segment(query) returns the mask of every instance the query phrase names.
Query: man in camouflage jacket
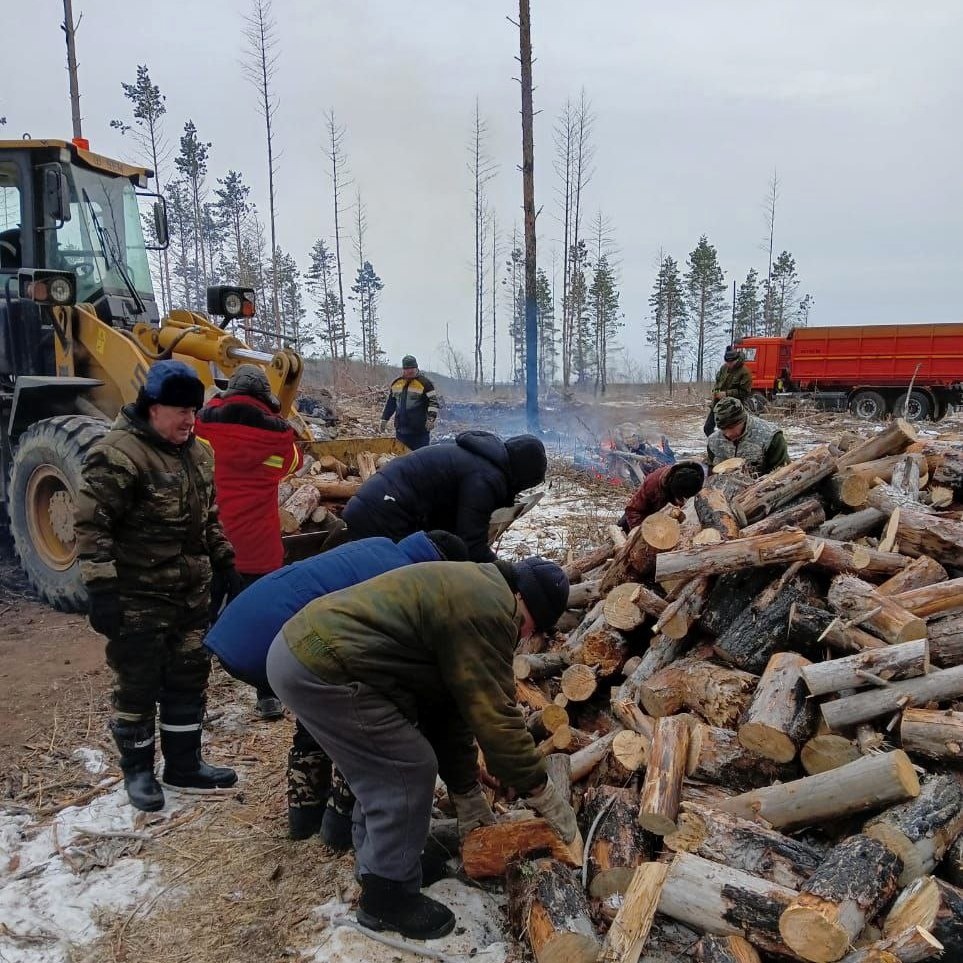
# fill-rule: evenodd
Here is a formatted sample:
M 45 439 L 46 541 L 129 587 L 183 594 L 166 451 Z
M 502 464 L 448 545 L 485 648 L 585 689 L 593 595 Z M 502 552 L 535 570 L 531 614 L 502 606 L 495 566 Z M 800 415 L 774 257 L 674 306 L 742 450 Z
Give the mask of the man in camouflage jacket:
M 83 468 L 75 525 L 81 574 L 88 591 L 91 627 L 107 637 L 106 657 L 115 675 L 111 729 L 119 747 L 129 800 L 138 808 L 150 812 L 164 806 L 164 795 L 153 774 L 155 704 L 160 703 L 161 744 L 165 760 L 164 781 L 174 787 L 213 791 L 236 782 L 234 770 L 208 766 L 200 757 L 201 724 L 211 657 L 202 644 L 208 623 L 212 574 L 237 586 L 233 550 L 219 523 L 214 498 L 213 459 L 209 448 L 197 441 L 192 432 L 196 409 L 203 404 L 203 384 L 189 366 L 179 361 L 163 361 L 153 365 L 135 403 L 124 407 L 108 434 L 89 452 Z
M 724 398 L 735 398 L 744 403 L 748 400 L 751 394 L 753 381 L 751 371 L 745 366 L 745 357 L 742 352 L 729 348 L 725 352 L 723 365 L 719 368 L 715 380 L 712 398 L 713 406 Z M 711 409 L 703 430 L 708 437 L 716 428 L 714 413 Z
M 790 462 L 783 432 L 770 423 L 747 412 L 737 398 L 724 398 L 715 405 L 713 412 L 717 428 L 707 440 L 709 466 L 712 467 L 727 459 L 737 457 L 744 459 L 748 470 L 755 475 L 764 475 Z

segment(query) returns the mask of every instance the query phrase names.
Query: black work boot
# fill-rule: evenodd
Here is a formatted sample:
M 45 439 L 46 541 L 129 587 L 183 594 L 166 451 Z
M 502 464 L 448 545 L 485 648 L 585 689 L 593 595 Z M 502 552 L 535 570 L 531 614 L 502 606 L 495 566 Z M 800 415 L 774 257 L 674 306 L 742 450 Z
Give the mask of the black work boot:
M 294 840 L 306 839 L 320 831 L 325 810 L 331 787 L 331 761 L 317 745 L 310 749 L 300 748 L 296 745 L 289 750 L 287 773 L 287 792 L 289 835 Z
M 237 781 L 237 774 L 232 768 L 209 766 L 201 757 L 201 742 L 204 699 L 200 697 L 175 701 L 163 700 L 160 705 L 161 746 L 165 762 L 162 779 L 163 783 L 171 788 L 198 793 L 211 793 L 232 787 Z
M 155 741 L 154 734 L 154 719 L 147 722 L 132 723 L 113 720 L 109 725 L 121 755 L 120 763 L 130 804 L 140 811 L 153 812 L 162 809 L 165 801 L 163 791 L 154 774 Z
M 323 814 L 321 830 L 322 839 L 327 846 L 337 851 L 346 851 L 352 848 L 352 814 L 355 802 L 355 798 L 343 776 L 337 769 L 333 769 L 332 773 L 330 794 Z
M 371 874 L 363 874 L 362 879 L 362 891 L 356 917 L 361 925 L 373 930 L 387 930 L 397 932 L 406 937 L 420 940 L 437 939 L 450 933 L 456 924 L 454 914 L 443 904 L 417 891 L 405 890 L 404 884 Z

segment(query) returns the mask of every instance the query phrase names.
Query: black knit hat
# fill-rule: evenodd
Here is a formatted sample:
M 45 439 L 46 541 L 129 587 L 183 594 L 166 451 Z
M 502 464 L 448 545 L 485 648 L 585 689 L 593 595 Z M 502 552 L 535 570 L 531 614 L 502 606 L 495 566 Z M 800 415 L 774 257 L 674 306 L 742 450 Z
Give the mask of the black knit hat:
M 449 561 L 468 561 L 469 557 L 467 545 L 461 538 L 449 532 L 442 530 L 433 530 L 426 533 L 444 560 Z
M 506 439 L 505 444 L 508 455 L 513 493 L 518 493 L 542 483 L 545 478 L 547 463 L 545 447 L 541 440 L 529 433 Z
M 563 569 L 555 563 L 539 556 L 532 556 L 512 565 L 519 591 L 532 616 L 538 629 L 544 632 L 553 626 L 567 608 L 569 591 L 569 581 Z
M 253 364 L 241 364 L 235 371 L 230 378 L 227 389 L 222 393 L 224 398 L 239 395 L 246 395 L 257 399 L 268 405 L 275 413 L 280 411 L 280 402 L 272 392 L 269 380 L 263 368 Z
M 159 404 L 174 407 L 189 407 L 197 409 L 204 405 L 204 385 L 194 370 L 184 362 L 173 360 L 164 360 L 153 364 L 148 371 L 144 385 L 140 388 L 136 405 L 144 418 L 150 405 Z
M 705 479 L 705 470 L 700 463 L 692 461 L 682 461 L 672 466 L 668 473 L 667 482 L 668 491 L 674 499 L 686 499 L 696 494 L 703 486 Z

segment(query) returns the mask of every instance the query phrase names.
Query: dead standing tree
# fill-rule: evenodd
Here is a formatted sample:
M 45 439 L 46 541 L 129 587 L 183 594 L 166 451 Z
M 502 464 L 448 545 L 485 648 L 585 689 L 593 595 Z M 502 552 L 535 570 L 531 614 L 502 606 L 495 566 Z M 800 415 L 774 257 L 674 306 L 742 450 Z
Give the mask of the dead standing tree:
M 78 73 L 78 63 L 76 57 L 75 37 L 82 15 L 75 23 L 72 12 L 72 0 L 64 0 L 64 21 L 61 27 L 65 34 L 67 54 L 73 137 L 82 138 L 82 124 L 80 112 L 80 99 Z
M 337 124 L 333 109 L 326 114 L 327 141 L 324 151 L 329 161 L 333 203 L 335 256 L 337 274 L 341 337 L 341 355 L 346 363 L 348 357 L 347 344 L 347 328 L 345 316 L 345 305 L 341 248 L 341 235 L 340 220 L 341 208 L 340 199 L 343 188 L 349 184 L 346 158 L 342 144 L 346 128 Z
M 485 185 L 495 176 L 496 166 L 484 145 L 488 127 L 481 117 L 479 101 L 476 97 L 473 128 L 469 149 L 469 168 L 472 178 L 474 229 L 474 372 L 473 382 L 476 389 L 484 383 L 484 360 L 483 355 L 484 319 L 485 250 L 486 244 L 487 220 Z

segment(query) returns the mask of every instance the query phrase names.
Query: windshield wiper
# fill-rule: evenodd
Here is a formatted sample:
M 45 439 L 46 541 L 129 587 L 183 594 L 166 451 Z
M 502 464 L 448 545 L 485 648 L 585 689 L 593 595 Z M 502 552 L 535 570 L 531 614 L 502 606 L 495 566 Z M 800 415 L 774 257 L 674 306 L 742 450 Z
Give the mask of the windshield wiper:
M 82 195 L 86 203 L 105 257 L 108 262 L 112 262 L 123 281 L 135 303 L 136 310 L 140 314 L 146 314 L 146 306 L 133 284 L 121 259 L 114 251 L 112 245 L 108 242 L 106 233 L 99 220 L 86 188 L 82 188 Z

